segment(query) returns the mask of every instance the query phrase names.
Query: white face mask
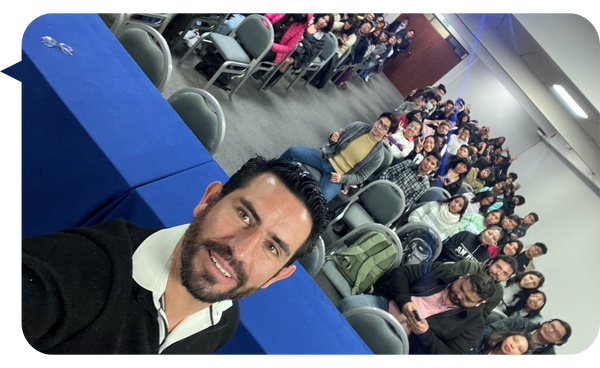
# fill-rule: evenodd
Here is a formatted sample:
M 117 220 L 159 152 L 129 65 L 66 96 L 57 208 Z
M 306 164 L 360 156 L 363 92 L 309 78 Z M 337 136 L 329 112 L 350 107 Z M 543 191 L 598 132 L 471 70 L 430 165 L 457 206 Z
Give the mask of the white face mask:
M 426 105 L 426 109 L 429 110 L 433 108 L 433 105 L 429 102 L 427 102 Z

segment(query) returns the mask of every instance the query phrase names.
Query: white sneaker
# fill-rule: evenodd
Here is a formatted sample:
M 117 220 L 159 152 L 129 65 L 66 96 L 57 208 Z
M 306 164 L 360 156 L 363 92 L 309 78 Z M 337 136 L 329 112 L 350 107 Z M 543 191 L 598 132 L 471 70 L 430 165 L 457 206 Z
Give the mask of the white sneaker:
M 364 80 L 366 81 L 364 82 L 368 82 L 370 78 L 369 76 L 366 76 Z

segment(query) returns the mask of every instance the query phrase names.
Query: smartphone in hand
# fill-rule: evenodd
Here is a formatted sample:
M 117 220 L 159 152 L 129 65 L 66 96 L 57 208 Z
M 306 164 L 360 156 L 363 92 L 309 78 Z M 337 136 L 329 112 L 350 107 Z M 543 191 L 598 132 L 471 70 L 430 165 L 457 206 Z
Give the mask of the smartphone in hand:
M 420 315 L 417 310 L 413 310 L 413 313 L 417 321 L 421 321 L 422 319 Z

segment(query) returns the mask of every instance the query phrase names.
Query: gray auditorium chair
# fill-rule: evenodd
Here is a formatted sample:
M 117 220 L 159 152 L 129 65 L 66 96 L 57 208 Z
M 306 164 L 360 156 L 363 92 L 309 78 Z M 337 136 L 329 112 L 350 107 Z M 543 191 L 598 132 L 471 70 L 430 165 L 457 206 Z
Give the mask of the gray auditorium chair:
M 118 28 L 115 35 L 121 44 L 155 86 L 161 93 L 170 80 L 172 69 L 172 61 L 169 48 L 165 40 L 157 30 L 144 24 L 132 23 L 121 26 Z
M 391 271 L 399 266 L 401 262 L 403 253 L 402 250 L 402 245 L 397 235 L 391 229 L 380 224 L 372 223 L 367 223 L 353 230 L 336 241 L 332 244 L 325 246 L 329 250 L 328 255 L 341 252 L 346 250 L 362 236 L 371 231 L 376 231 L 386 236 L 391 243 L 396 247 L 397 255 L 392 267 L 380 277 L 385 278 Z M 343 298 L 351 295 L 351 286 L 339 271 L 335 262 L 332 258 L 326 261 L 321 270 L 325 276 Z
M 357 227 L 365 223 L 379 223 L 388 226 L 398 219 L 404 210 L 405 202 L 404 194 L 398 185 L 388 180 L 376 180 L 366 185 L 350 197 L 338 214 L 331 222 L 333 224 L 340 220 L 342 220 L 352 229 Z
M 457 194 L 463 194 L 471 192 L 471 193 L 473 192 L 473 188 L 468 184 L 463 182 L 457 192 Z
M 366 307 L 366 306 L 349 310 L 343 314 L 347 321 L 375 355 L 384 354 L 409 355 L 409 343 L 407 335 L 398 320 L 388 312 L 374 307 Z
M 271 24 L 268 19 L 260 15 L 254 14 L 248 16 L 227 36 L 213 32 L 208 32 L 200 36 L 198 40 L 188 52 L 180 59 L 179 63 L 183 63 L 191 51 L 200 46 L 200 54 L 207 43 L 212 43 L 225 61 L 204 87 L 207 90 L 222 73 L 232 74 L 242 78 L 235 88 L 229 94 L 230 98 L 244 84 L 254 71 L 257 66 L 270 49 L 273 42 L 274 32 Z
M 224 23 L 227 18 L 231 13 L 224 13 L 222 14 L 211 14 L 201 15 L 193 18 L 186 26 L 181 33 L 181 34 L 176 37 L 171 46 L 171 50 L 175 50 L 178 45 L 183 39 L 187 32 L 193 29 L 198 31 L 201 34 L 207 32 L 212 32 L 216 30 Z M 201 25 L 197 25 L 198 21 Z
M 298 261 L 309 275 L 314 278 L 321 270 L 325 261 L 325 247 L 323 239 L 320 236 L 315 246 L 310 252 L 305 254 L 302 258 L 298 259 Z
M 288 52 L 282 60 L 278 63 L 274 63 L 273 61 L 261 61 L 254 70 L 257 71 L 262 71 L 267 73 L 262 77 L 262 82 L 258 88 L 260 90 L 266 89 L 265 87 L 266 85 L 275 73 L 281 66 L 285 61 L 296 49 L 299 46 L 296 44 L 293 49 Z M 276 81 L 271 85 L 274 85 L 278 82 Z
M 420 196 L 415 203 L 420 203 L 433 201 L 437 201 L 443 199 L 447 199 L 451 197 L 450 193 L 446 190 L 440 187 L 430 187 Z
M 291 87 L 297 80 L 308 72 L 312 72 L 311 76 L 307 80 L 304 85 L 307 86 L 308 84 L 317 74 L 331 59 L 337 51 L 338 44 L 336 36 L 330 32 L 325 35 L 325 43 L 322 51 L 317 59 L 304 68 L 304 71 L 298 75 L 294 81 L 290 85 L 287 89 L 291 88 Z
M 224 138 L 226 129 L 224 114 L 220 105 L 216 99 L 209 93 L 201 89 L 195 88 L 184 88 L 174 93 L 167 101 L 211 155 L 214 155 L 217 151 Z
M 175 14 L 173 13 L 125 13 L 125 24 L 133 23 L 146 25 L 155 29 L 162 34 L 162 33 Z M 132 16 L 145 16 L 151 18 L 157 19 L 156 21 L 152 21 L 140 19 L 136 17 L 132 18 Z
M 125 14 L 121 13 L 100 13 L 99 16 L 107 26 L 114 35 L 116 31 L 120 26 L 124 25 L 125 18 Z

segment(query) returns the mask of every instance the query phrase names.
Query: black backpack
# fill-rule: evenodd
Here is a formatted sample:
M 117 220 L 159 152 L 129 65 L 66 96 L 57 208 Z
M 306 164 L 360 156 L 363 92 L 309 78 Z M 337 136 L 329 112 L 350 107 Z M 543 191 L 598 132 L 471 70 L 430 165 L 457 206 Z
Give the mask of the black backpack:
M 209 80 L 211 79 L 225 61 L 221 55 L 217 53 L 211 53 L 209 52 L 203 56 L 201 61 L 195 66 L 195 69 L 202 74 Z M 227 87 L 232 80 L 233 74 L 227 73 L 223 73 L 215 80 L 214 85 L 222 89 L 229 89 Z
M 403 248 L 403 259 L 401 264 L 404 265 L 432 263 L 436 248 L 436 236 L 427 229 L 418 229 L 407 234 L 401 241 Z

